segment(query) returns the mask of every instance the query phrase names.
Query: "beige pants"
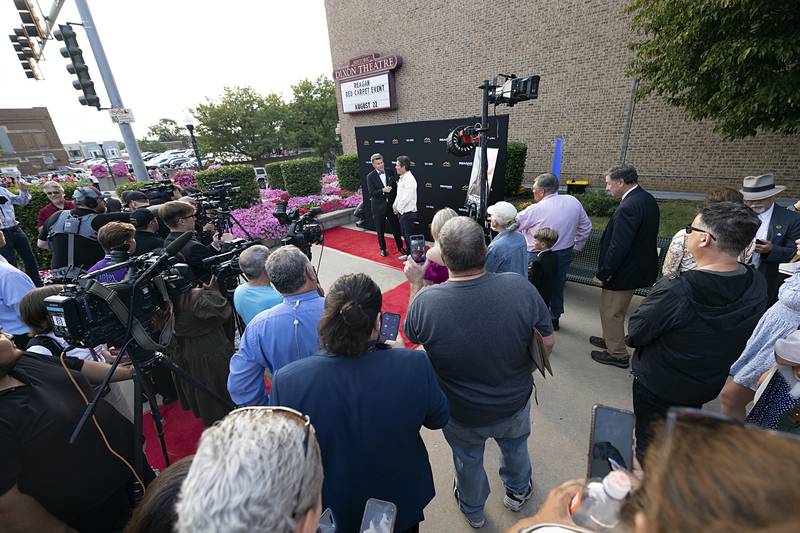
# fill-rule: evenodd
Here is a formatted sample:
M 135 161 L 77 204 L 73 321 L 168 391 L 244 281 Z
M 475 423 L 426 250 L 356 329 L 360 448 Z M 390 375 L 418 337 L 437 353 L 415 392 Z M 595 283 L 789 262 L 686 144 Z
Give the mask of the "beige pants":
M 603 337 L 606 343 L 608 354 L 615 356 L 627 356 L 628 352 L 624 342 L 625 331 L 624 326 L 625 317 L 634 292 L 634 290 L 611 290 L 603 289 L 601 293 L 600 309 L 600 313 Z

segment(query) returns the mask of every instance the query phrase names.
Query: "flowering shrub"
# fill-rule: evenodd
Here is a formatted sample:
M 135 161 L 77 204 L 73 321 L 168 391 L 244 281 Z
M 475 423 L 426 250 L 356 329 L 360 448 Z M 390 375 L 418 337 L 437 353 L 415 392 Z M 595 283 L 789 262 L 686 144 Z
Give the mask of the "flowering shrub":
M 122 162 L 118 162 L 111 165 L 112 172 L 115 177 L 122 177 L 128 175 L 128 168 L 126 163 Z
M 177 185 L 183 188 L 190 187 L 196 187 L 196 183 L 195 176 L 197 171 L 190 169 L 181 169 L 175 173 L 172 177 L 172 181 Z
M 232 216 L 243 226 L 252 237 L 266 239 L 280 239 L 286 235 L 287 228 L 279 223 L 272 213 L 275 206 L 271 203 L 261 203 L 248 208 L 244 208 L 236 209 L 231 212 Z M 232 230 L 233 235 L 238 238 L 248 238 L 247 236 L 237 224 L 234 224 Z
M 109 177 L 110 174 L 106 165 L 102 164 L 92 165 L 90 170 L 93 176 L 99 179 Z M 126 171 L 127 173 L 127 166 Z

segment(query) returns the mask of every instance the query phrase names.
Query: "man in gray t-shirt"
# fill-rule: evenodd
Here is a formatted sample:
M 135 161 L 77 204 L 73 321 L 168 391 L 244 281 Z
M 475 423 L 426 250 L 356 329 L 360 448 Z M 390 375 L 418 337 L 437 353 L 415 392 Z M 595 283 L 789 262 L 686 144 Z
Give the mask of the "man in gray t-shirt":
M 535 328 L 541 333 L 548 348 L 553 346 L 553 331 L 549 311 L 535 288 L 523 277 L 510 273 L 495 274 L 485 272 L 486 248 L 482 230 L 478 224 L 466 217 L 457 217 L 444 224 L 437 241 L 451 276 L 446 283 L 420 289 L 425 266 L 419 267 L 411 261 L 406 263 L 406 274 L 412 285 L 412 301 L 408 310 L 404 328 L 408 339 L 423 345 L 430 358 L 440 384 L 450 403 L 451 419 L 443 434 L 453 450 L 456 474 L 456 493 L 461 509 L 473 527 L 480 527 L 484 520 L 483 507 L 490 491 L 483 465 L 483 451 L 486 439 L 494 438 L 500 446 L 504 467 L 500 473 L 506 489 L 504 505 L 517 512 L 531 495 L 531 467 L 527 449 L 527 440 L 530 433 L 530 397 L 533 385 L 532 365 L 527 348 Z

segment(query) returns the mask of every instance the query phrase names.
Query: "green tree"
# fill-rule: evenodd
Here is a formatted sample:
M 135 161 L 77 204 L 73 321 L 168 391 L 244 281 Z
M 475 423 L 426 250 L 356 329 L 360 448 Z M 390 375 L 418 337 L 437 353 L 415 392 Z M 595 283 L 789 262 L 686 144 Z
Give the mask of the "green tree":
M 634 0 L 627 12 L 633 14 L 632 28 L 640 38 L 630 45 L 635 54 L 629 74 L 641 77 L 643 81 L 638 92 L 639 98 L 652 93 L 660 95 L 669 104 L 685 108 L 693 120 L 713 119 L 717 122 L 715 130 L 727 139 L 755 136 L 759 129 L 786 135 L 800 133 L 800 10 L 797 0 Z
M 166 147 L 161 141 L 145 138 L 137 140 L 140 150 L 144 152 L 161 152 L 166 151 Z
M 167 142 L 180 141 L 184 143 L 189 143 L 189 137 L 186 128 L 181 126 L 174 120 L 166 118 L 161 118 L 156 125 L 150 126 L 147 133 L 147 138 L 161 142 Z
M 328 78 L 321 76 L 313 82 L 307 79 L 300 82 L 292 87 L 293 99 L 289 107 L 289 119 L 287 123 L 289 147 L 294 148 L 313 148 L 319 156 L 327 159 L 335 156 L 340 146 L 340 141 L 335 131 L 338 120 L 337 104 L 335 93 L 335 84 Z
M 287 112 L 285 103 L 280 95 L 273 94 L 262 96 L 249 87 L 226 88 L 219 101 L 207 100 L 205 104 L 200 104 L 192 111 L 197 121 L 198 140 L 204 153 L 211 153 L 220 158 L 229 159 L 243 156 L 251 160 L 262 160 L 268 158 L 272 153 L 285 145 L 286 135 L 284 126 Z

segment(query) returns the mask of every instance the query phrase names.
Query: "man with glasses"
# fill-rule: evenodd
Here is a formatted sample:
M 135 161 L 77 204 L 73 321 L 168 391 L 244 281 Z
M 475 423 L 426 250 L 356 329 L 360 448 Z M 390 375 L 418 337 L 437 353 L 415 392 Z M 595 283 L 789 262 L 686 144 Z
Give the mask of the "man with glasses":
M 598 269 L 592 283 L 602 287 L 600 306 L 602 336 L 590 336 L 589 343 L 601 350 L 591 351 L 590 355 L 595 362 L 627 369 L 629 357 L 624 340 L 624 319 L 636 288 L 651 287 L 656 280 L 658 269 L 657 239 L 660 215 L 658 205 L 652 195 L 639 186 L 637 170 L 631 165 L 623 164 L 612 168 L 605 174 L 606 190 L 621 201 L 608 223 L 601 237 Z
M 225 531 L 230 533 L 273 532 L 316 533 L 319 524 L 323 473 L 320 449 L 310 419 L 295 410 L 282 407 L 245 407 L 234 411 L 204 432 L 188 474 L 182 485 L 176 509 L 178 517 L 176 531 L 183 533 L 202 531 Z
M 58 182 L 50 181 L 45 184 L 43 188 L 49 202 L 46 206 L 39 210 L 37 221 L 37 230 L 41 230 L 46 220 L 54 213 L 63 210 L 70 210 L 74 208 L 73 202 L 65 199 L 63 187 Z
M 12 266 L 17 267 L 17 253 L 19 253 L 23 261 L 25 271 L 37 287 L 42 285 L 37 262 L 32 250 L 28 238 L 19 226 L 16 219 L 14 205 L 21 206 L 27 205 L 31 199 L 26 181 L 20 178 L 15 178 L 15 183 L 19 190 L 16 195 L 4 187 L 0 186 L 0 226 L 4 235 L 6 244 L 0 248 L 0 253 Z
M 766 281 L 763 276 L 751 266 L 738 263 L 739 253 L 750 244 L 760 225 L 759 219 L 753 211 L 739 203 L 722 202 L 705 206 L 686 229 L 687 247 L 697 262 L 697 269 L 660 279 L 629 320 L 626 343 L 635 349 L 632 365 L 634 377 L 633 390 L 633 404 L 636 417 L 636 452 L 640 462 L 652 437 L 652 424 L 664 418 L 671 406 L 698 408 L 717 397 L 725 383 L 731 365 L 742 351 L 767 305 Z
M 221 245 L 221 240 L 217 234 L 210 246 L 205 246 L 196 239 L 195 227 L 196 217 L 196 208 L 187 202 L 177 201 L 170 201 L 160 206 L 159 215 L 170 231 L 164 242 L 165 247 L 182 235 L 183 233 L 190 232 L 194 235 L 179 252 L 192 271 L 196 278 L 205 281 L 210 280 L 211 272 L 208 267 L 203 265 L 203 260 L 218 253 Z

